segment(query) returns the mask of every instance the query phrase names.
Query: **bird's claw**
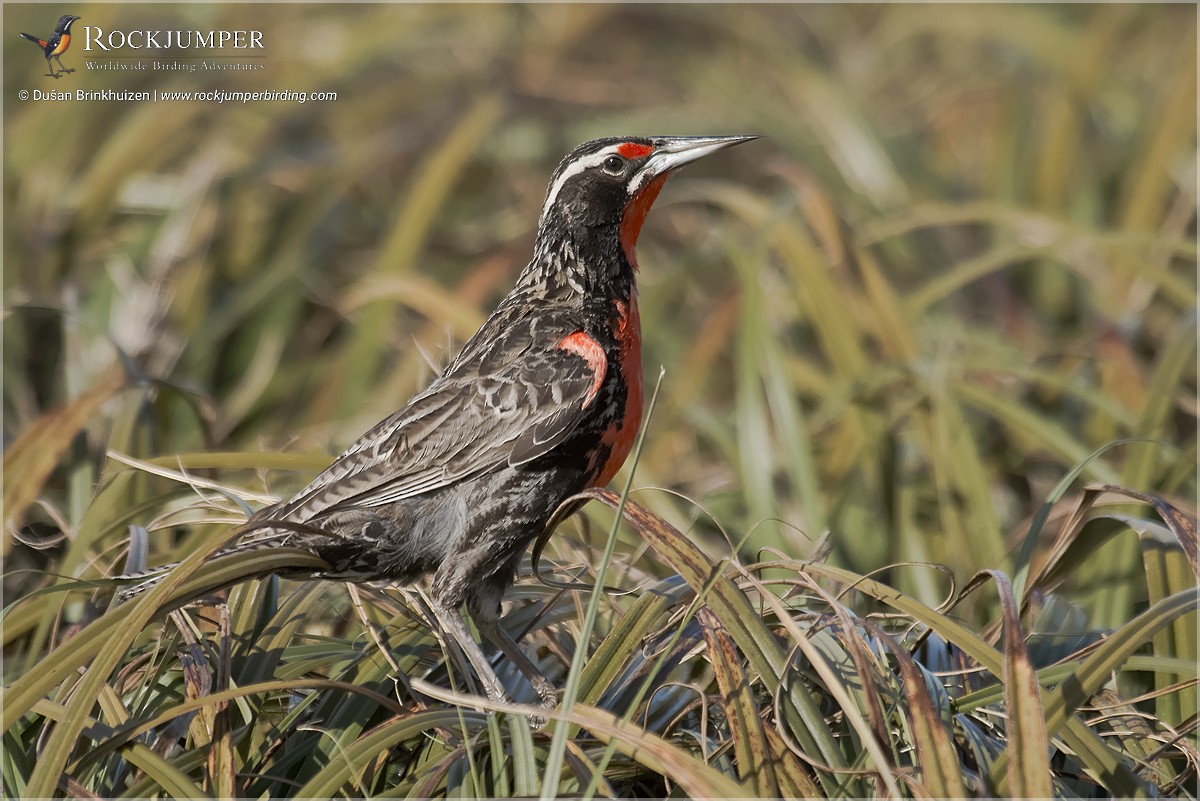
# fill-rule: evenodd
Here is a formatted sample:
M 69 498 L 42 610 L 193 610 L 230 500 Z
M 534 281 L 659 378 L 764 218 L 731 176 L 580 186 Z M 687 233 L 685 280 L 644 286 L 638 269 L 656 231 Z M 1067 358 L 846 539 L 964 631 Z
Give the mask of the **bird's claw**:
M 557 708 L 558 703 L 556 694 L 552 692 L 548 694 L 539 690 L 540 702 L 540 707 L 548 713 L 552 712 Z M 528 717 L 530 724 L 534 729 L 541 730 L 549 723 L 549 717 L 538 714 L 530 714 Z

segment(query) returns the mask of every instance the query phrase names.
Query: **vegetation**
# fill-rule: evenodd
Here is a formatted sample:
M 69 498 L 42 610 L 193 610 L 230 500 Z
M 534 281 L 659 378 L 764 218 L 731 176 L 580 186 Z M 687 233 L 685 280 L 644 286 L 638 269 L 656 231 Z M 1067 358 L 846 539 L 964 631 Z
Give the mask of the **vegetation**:
M 74 48 L 55 87 L 336 91 L 329 102 L 20 103 L 16 89 L 46 85 L 37 51 L 6 47 L 4 434 L 3 792 L 6 797 L 681 796 L 1194 796 L 1197 776 L 1196 29 L 1190 6 L 327 6 L 89 5 L 78 26 L 262 28 L 267 46 L 263 71 L 94 74 Z M 444 650 L 421 589 L 236 579 L 312 562 L 293 550 L 210 558 L 248 513 L 302 485 L 335 452 L 422 387 L 482 320 L 528 257 L 542 192 L 556 159 L 584 138 L 621 132 L 765 135 L 671 180 L 639 242 L 647 379 L 666 368 L 635 462 L 525 564 L 503 621 L 563 691 L 560 708 L 540 730 L 519 712 L 537 697 L 508 663 L 497 662 L 516 703 L 501 710 L 478 696 L 461 656 Z M 183 565 L 140 601 L 107 610 L 116 573 L 182 559 Z M 6 7 L 7 29 L 42 30 L 44 7 Z

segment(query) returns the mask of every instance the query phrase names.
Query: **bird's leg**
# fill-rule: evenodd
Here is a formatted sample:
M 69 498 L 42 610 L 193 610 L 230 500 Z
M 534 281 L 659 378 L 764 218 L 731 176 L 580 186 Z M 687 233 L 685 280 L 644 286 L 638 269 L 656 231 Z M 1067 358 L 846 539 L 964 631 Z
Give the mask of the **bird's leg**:
M 541 705 L 547 709 L 554 709 L 558 703 L 556 687 L 521 649 L 518 644 L 496 620 L 478 624 L 482 634 L 497 646 L 516 666 L 527 679 L 541 700 Z
M 75 70 L 72 68 L 66 68 L 61 61 L 61 56 L 55 56 L 55 59 L 64 72 L 69 73 L 73 73 Z
M 435 588 L 431 596 L 432 608 L 435 616 L 442 627 L 459 646 L 473 667 L 489 698 L 497 702 L 508 703 L 509 700 L 500 681 L 494 672 L 479 646 L 474 640 L 467 628 L 458 604 L 446 599 Z
M 499 623 L 500 600 L 510 581 L 506 572 L 502 572 L 470 594 L 467 599 L 468 609 L 481 634 L 499 648 L 515 665 L 526 678 L 537 693 L 544 708 L 553 710 L 557 705 L 557 689 L 545 676 L 536 665 L 521 649 L 517 643 Z

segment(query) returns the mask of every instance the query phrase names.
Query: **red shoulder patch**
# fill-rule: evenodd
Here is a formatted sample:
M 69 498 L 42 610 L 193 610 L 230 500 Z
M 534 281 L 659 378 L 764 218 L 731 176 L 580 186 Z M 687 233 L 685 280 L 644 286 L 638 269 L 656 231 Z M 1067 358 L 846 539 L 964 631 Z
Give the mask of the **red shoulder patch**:
M 622 156 L 629 159 L 634 159 L 646 156 L 653 152 L 653 148 L 648 145 L 630 142 L 619 145 L 617 152 Z
M 558 348 L 579 356 L 584 359 L 588 367 L 593 373 L 593 379 L 581 408 L 586 409 L 594 400 L 603 384 L 607 371 L 607 357 L 602 347 L 593 337 L 582 331 L 576 331 L 559 341 Z

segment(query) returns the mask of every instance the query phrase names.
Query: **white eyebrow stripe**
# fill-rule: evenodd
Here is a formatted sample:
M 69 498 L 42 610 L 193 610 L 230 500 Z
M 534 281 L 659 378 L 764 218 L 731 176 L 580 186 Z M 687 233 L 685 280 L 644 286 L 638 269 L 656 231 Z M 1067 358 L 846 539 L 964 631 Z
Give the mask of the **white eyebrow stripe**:
M 590 168 L 600 166 L 607 157 L 618 153 L 619 145 L 610 145 L 593 154 L 581 158 L 567 167 L 555 180 L 548 191 L 539 222 L 543 221 L 565 183 L 573 177 Z

